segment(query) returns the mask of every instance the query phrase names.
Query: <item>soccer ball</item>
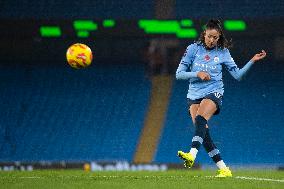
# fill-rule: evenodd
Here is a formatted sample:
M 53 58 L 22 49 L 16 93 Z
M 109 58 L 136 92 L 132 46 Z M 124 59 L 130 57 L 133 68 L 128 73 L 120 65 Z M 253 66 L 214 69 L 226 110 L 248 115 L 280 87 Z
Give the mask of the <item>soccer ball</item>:
M 86 45 L 81 43 L 77 43 L 72 45 L 67 49 L 66 56 L 68 64 L 72 67 L 78 69 L 87 67 L 91 64 L 93 57 L 91 49 Z

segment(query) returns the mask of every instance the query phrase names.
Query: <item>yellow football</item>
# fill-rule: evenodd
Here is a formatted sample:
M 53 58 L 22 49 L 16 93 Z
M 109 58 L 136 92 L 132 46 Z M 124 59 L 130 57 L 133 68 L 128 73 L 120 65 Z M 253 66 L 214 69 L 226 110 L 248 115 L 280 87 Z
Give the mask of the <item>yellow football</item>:
M 93 56 L 91 49 L 86 45 L 81 43 L 77 43 L 70 46 L 67 51 L 66 54 L 67 61 L 70 66 L 77 69 L 88 67 L 92 62 Z

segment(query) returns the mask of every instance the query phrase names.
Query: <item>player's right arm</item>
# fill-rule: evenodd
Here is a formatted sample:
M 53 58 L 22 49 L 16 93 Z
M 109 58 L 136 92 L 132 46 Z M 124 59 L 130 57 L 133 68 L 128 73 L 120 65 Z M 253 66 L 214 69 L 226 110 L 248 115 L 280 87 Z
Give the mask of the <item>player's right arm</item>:
M 194 60 L 196 52 L 197 52 L 197 44 L 194 43 L 194 44 L 189 45 L 186 50 L 181 60 L 176 72 L 176 79 L 180 79 L 187 80 L 187 79 L 197 77 L 198 72 L 195 72 L 187 71 L 192 64 Z

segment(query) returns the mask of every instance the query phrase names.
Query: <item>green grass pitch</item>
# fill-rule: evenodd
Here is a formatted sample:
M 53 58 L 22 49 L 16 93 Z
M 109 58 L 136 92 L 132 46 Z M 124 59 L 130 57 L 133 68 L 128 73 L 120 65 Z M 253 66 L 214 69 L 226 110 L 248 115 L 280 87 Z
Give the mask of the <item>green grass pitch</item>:
M 183 170 L 158 172 L 139 171 L 133 172 L 129 171 L 117 172 L 112 171 L 94 172 L 86 172 L 79 170 L 36 170 L 31 172 L 11 171 L 0 171 L 0 188 L 7 189 L 19 188 L 24 189 L 43 188 L 53 188 L 67 189 L 77 188 L 114 189 L 120 188 L 125 189 L 176 189 L 174 188 L 181 189 L 228 189 L 232 188 L 237 189 L 268 189 L 272 188 L 279 189 L 284 189 L 284 171 L 268 170 L 234 170 L 232 178 L 214 178 L 215 171 L 211 170 Z

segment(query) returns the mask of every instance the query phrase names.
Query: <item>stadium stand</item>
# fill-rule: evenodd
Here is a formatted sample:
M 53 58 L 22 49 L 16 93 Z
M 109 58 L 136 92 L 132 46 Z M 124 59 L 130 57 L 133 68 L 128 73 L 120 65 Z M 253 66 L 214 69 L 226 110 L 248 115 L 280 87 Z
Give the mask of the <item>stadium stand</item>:
M 222 110 L 220 115 L 214 117 L 209 123 L 213 137 L 222 153 L 225 160 L 231 164 L 246 165 L 282 165 L 284 157 L 283 151 L 284 149 L 282 144 L 283 138 L 282 134 L 283 130 L 282 124 L 284 120 L 282 107 L 284 106 L 283 98 L 284 92 L 281 86 L 284 81 L 283 77 L 279 78 L 280 73 L 284 66 L 279 62 L 267 62 L 257 65 L 253 68 L 243 81 L 239 82 L 233 79 L 228 73 L 224 75 L 225 89 L 225 93 Z M 165 125 L 155 159 L 155 162 L 169 162 L 178 163 L 179 160 L 176 155 L 178 149 L 187 151 L 189 147 L 194 130 L 191 119 L 187 114 L 186 100 L 187 88 L 187 81 L 177 81 L 174 83 Z M 213 164 L 203 148 L 202 152 L 196 160 L 204 164 Z
M 73 0 L 67 1 L 58 1 L 54 0 L 50 1 L 42 0 L 22 1 L 16 0 L 18 1 L 7 1 L 1 2 L 0 18 L 10 18 L 21 19 L 32 18 L 43 19 L 47 18 L 52 19 L 62 19 L 66 18 L 71 19 L 77 18 L 84 19 L 90 19 L 94 18 L 98 19 L 121 18 L 119 19 L 147 18 L 151 18 L 154 16 L 153 11 L 153 5 L 154 1 L 132 1 L 128 0 L 116 1 L 109 0 L 105 1 L 91 1 L 93 0 L 77 1 Z
M 145 78 L 144 66 L 139 63 L 144 44 L 148 44 L 153 36 L 139 35 L 140 37 L 131 36 L 131 32 L 143 32 L 136 28 L 131 28 L 130 36 L 125 36 L 117 31 L 119 27 L 113 29 L 113 36 L 78 38 L 72 25 L 74 19 L 100 20 L 99 25 L 103 19 L 124 20 L 155 19 L 155 1 L 132 1 L 128 0 L 116 1 L 112 0 L 100 1 L 87 0 L 83 1 L 51 1 L 40 0 L 22 1 L 0 1 L 0 19 L 6 23 L 1 31 L 0 64 L 1 109 L 0 114 L 0 162 L 25 161 L 124 161 L 132 162 L 148 109 L 151 90 L 151 81 Z M 225 19 L 242 19 L 248 22 L 247 31 L 231 31 L 234 42 L 233 57 L 243 63 L 262 48 L 268 51 L 268 58 L 252 69 L 243 83 L 235 81 L 225 73 L 225 95 L 221 114 L 210 121 L 212 135 L 228 164 L 255 165 L 283 165 L 283 109 L 284 103 L 283 76 L 283 35 L 282 22 L 284 15 L 284 4 L 278 0 L 269 0 L 269 7 L 265 0 L 255 1 L 239 0 L 233 4 L 228 1 L 197 1 L 177 0 L 174 19 L 194 19 L 194 28 L 203 25 L 199 20 L 214 17 Z M 176 156 L 177 150 L 188 150 L 193 131 L 191 120 L 187 115 L 186 104 L 187 82 L 174 80 L 166 117 L 154 156 L 154 163 L 182 163 Z M 66 64 L 65 53 L 68 46 L 79 41 L 89 44 L 94 53 L 95 61 L 90 68 L 83 70 L 73 70 Z M 9 26 L 14 25 L 13 19 L 34 26 L 38 29 L 42 25 L 55 25 L 67 21 L 67 25 L 60 25 L 63 36 L 56 38 L 44 38 L 39 35 L 39 30 L 25 30 L 19 27 L 12 31 Z M 203 151 L 197 160 L 203 163 L 213 163 Z M 182 44 L 192 43 L 193 39 L 181 39 Z
M 212 1 L 208 0 L 204 1 L 198 1 L 176 0 L 176 18 L 182 18 L 187 17 L 201 19 L 199 18 L 214 17 L 218 18 L 222 17 L 234 19 L 249 18 L 253 19 L 258 18 L 278 18 L 284 16 L 284 6 L 276 0 L 269 1 L 269 6 L 267 0 L 260 0 L 256 2 L 241 0 L 235 2 L 222 0 L 223 1 Z
M 150 93 L 150 82 L 144 78 L 143 66 L 135 65 L 126 65 L 98 66 L 84 70 L 74 70 L 67 65 L 63 66 L 29 66 L 21 64 L 17 69 L 7 66 L 1 69 L 1 86 L 2 90 L 1 97 L 3 99 L 5 111 L 1 113 L 1 152 L 0 161 L 40 161 L 44 160 L 55 161 L 65 160 L 69 161 L 92 160 L 96 159 L 102 161 L 122 160 L 131 161 L 136 147 L 136 143 L 143 125 L 144 118 Z
M 155 14 L 155 0 L 145 1 L 129 1 L 131 0 L 115 1 L 110 0 L 102 1 L 94 1 L 90 0 L 80 1 L 76 1 L 72 0 L 68 1 L 54 1 L 56 0 L 49 1 L 43 0 L 21 1 L 17 0 L 15 1 L 3 1 L 0 5 L 1 9 L 0 14 L 0 18 L 13 18 L 17 19 L 32 18 L 43 19 L 47 18 L 52 19 L 66 18 L 71 19 L 78 18 L 83 19 L 87 18 L 88 19 L 94 18 L 99 19 L 113 18 L 128 19 L 136 19 L 140 18 L 149 19 L 154 18 Z M 267 6 L 267 1 L 263 0 L 255 2 L 243 0 L 235 2 L 222 0 L 217 2 L 215 1 L 206 0 L 201 2 L 197 1 L 177 0 L 175 3 L 175 18 L 193 18 L 197 19 L 211 17 L 238 19 L 243 18 L 277 18 L 284 16 L 284 6 L 276 0 L 269 1 L 269 6 Z M 239 9 L 236 11 L 236 6 Z

